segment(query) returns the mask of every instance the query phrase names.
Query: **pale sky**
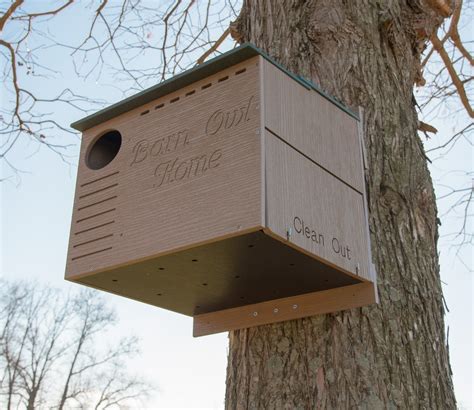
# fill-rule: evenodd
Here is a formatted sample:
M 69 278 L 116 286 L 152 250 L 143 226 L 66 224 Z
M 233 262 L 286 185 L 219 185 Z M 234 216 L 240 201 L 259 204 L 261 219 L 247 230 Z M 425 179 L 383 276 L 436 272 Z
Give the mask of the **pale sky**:
M 1 185 L 1 259 L 0 274 L 6 278 L 35 280 L 65 289 L 79 287 L 63 280 L 77 168 L 64 163 L 53 153 L 45 149 L 36 150 L 34 144 L 21 142 L 9 158 L 20 169 L 25 170 L 19 182 L 14 179 Z M 215 409 L 223 407 L 227 348 L 227 333 L 199 338 L 192 338 L 192 319 L 181 315 L 116 296 L 103 293 L 109 304 L 117 309 L 120 322 L 113 332 L 118 335 L 136 334 L 141 339 L 142 356 L 129 365 L 133 370 L 144 375 L 157 386 L 157 392 L 148 405 L 154 408 L 198 408 Z M 440 238 L 441 271 L 445 298 L 450 311 L 445 318 L 449 330 L 449 343 L 455 387 L 459 408 L 472 408 L 473 364 L 472 335 L 473 321 L 473 282 L 471 249 L 461 249 L 460 255 L 464 263 L 455 254 L 448 239 Z M 111 78 L 80 80 L 75 74 L 67 52 L 56 49 L 46 49 L 38 52 L 44 58 L 48 59 L 61 74 L 53 79 L 23 78 L 28 85 L 46 96 L 51 96 L 66 86 L 78 89 L 84 94 L 95 95 L 111 103 L 121 98 Z M 466 183 L 466 177 L 450 171 L 472 168 L 472 147 L 463 141 L 443 159 L 437 161 L 430 167 L 434 181 L 451 186 Z M 447 139 L 459 121 L 459 117 L 449 115 L 449 109 L 445 118 L 435 118 L 431 123 L 439 129 L 439 134 L 426 143 L 427 148 L 440 144 Z M 57 36 L 72 36 L 70 26 L 79 27 L 83 16 L 80 11 L 71 9 L 49 28 Z M 57 120 L 66 125 L 81 118 L 81 113 L 63 109 L 56 109 Z M 460 222 L 455 216 L 442 221 L 441 234 L 452 232 Z M 73 164 L 77 162 L 79 139 L 62 136 L 57 141 L 75 142 L 76 146 L 68 150 Z M 441 200 L 438 206 L 442 214 L 447 205 Z M 2 105 L 7 103 L 2 91 Z M 3 164 L 2 173 L 9 172 Z M 438 191 L 443 192 L 440 184 Z

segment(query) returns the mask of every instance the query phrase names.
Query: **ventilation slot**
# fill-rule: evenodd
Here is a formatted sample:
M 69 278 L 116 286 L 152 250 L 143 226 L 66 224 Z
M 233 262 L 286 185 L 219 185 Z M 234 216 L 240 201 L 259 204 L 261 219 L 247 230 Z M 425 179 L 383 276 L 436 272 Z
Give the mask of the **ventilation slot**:
M 110 174 L 93 180 L 86 182 L 80 185 L 82 187 L 95 183 L 115 175 L 119 174 L 119 171 L 117 171 L 115 172 Z
M 219 79 L 218 82 L 222 82 L 227 80 L 229 77 L 227 76 L 224 77 Z
M 212 86 L 212 83 L 208 83 L 208 84 L 202 86 L 201 89 L 203 90 L 208 88 Z
M 140 114 L 142 116 L 147 114 L 151 111 L 149 110 L 147 110 L 143 112 Z
M 108 248 L 101 249 L 96 251 L 81 255 L 72 258 L 73 261 L 79 259 L 96 254 L 107 251 L 112 249 L 112 247 L 106 247 Z
M 75 222 L 79 223 L 102 215 L 112 212 L 116 210 L 116 208 L 112 208 L 112 209 L 107 210 L 84 218 L 79 219 Z
M 78 244 L 74 245 L 74 249 L 75 248 L 85 245 L 101 240 L 112 237 L 113 235 L 114 234 L 109 234 L 98 238 L 92 239 Z
M 193 90 L 188 92 L 184 95 L 186 96 L 190 96 L 194 94 L 195 94 L 195 92 L 197 91 Z
M 95 226 L 79 231 L 78 231 L 74 234 L 77 235 L 88 232 L 95 230 L 114 223 L 115 221 L 113 220 L 108 222 Z
M 118 186 L 118 183 L 116 183 L 111 185 L 86 194 L 81 195 L 79 198 L 82 199 L 90 196 L 104 191 L 112 188 Z
M 118 197 L 117 196 L 113 196 L 111 197 L 110 197 L 100 201 L 87 205 L 83 206 L 78 208 L 78 212 L 79 211 L 89 208 L 93 206 L 98 205 L 103 203 L 114 199 Z
M 236 71 L 235 75 L 238 75 L 244 73 L 246 70 L 246 68 L 243 68 L 243 69 Z
M 175 98 L 170 100 L 170 104 L 171 103 L 177 102 L 180 98 L 181 97 L 177 97 Z

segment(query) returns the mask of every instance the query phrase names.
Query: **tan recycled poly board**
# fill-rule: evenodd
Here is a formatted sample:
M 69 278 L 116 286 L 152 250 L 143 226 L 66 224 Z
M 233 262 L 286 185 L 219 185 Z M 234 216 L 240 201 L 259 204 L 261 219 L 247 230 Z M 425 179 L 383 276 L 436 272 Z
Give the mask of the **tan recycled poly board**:
M 281 139 L 266 130 L 265 135 L 266 169 L 266 201 L 267 205 L 266 222 L 267 229 L 285 239 L 289 237 L 290 242 L 323 259 L 355 275 L 370 279 L 365 219 L 353 215 L 364 215 L 364 199 L 362 194 L 342 182 L 307 158 L 299 154 Z
M 358 132 L 358 121 L 339 108 L 331 102 L 313 90 L 309 90 L 296 81 L 288 81 L 288 76 L 268 61 L 263 61 L 264 77 L 264 111 L 266 128 L 286 141 L 297 150 L 310 158 L 331 173 L 362 193 L 363 189 L 363 179 Z
M 247 305 L 242 307 L 217 311 L 203 314 L 199 314 L 194 317 L 193 335 L 197 337 L 227 331 L 296 319 L 364 306 L 375 302 L 375 295 L 372 283 L 365 282 L 332 289 L 298 295 L 292 297 L 277 299 L 265 302 Z
M 258 136 L 260 122 L 257 57 L 219 74 L 86 131 L 83 136 L 68 260 L 67 275 L 73 277 L 125 264 L 229 235 L 262 225 L 260 143 Z M 117 156 L 109 165 L 99 170 L 90 170 L 83 161 L 89 146 L 96 136 L 110 129 L 119 129 L 122 135 L 122 146 Z
M 332 311 L 373 303 L 376 294 L 369 245 L 358 120 L 335 102 L 273 64 L 264 55 L 253 55 L 208 76 L 189 81 L 180 77 L 185 86 L 164 95 L 154 88 L 159 97 L 140 106 L 127 99 L 128 111 L 116 115 L 110 110 L 79 122 L 81 126 L 92 124 L 83 134 L 65 279 L 195 317 L 195 335 L 225 330 L 226 323 L 233 329 L 284 320 Z M 251 306 L 302 297 L 308 307 L 275 318 L 265 315 L 252 323 L 245 313 Z M 366 296 L 341 300 L 345 288 L 362 285 Z M 121 135 L 121 145 L 117 147 L 117 135 Z

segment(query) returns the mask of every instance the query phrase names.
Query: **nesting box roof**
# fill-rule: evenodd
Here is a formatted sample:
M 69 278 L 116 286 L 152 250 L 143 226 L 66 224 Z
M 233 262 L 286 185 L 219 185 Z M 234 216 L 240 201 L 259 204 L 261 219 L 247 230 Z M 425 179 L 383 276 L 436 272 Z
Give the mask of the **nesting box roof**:
M 305 88 L 314 90 L 330 101 L 348 114 L 358 120 L 360 119 L 356 114 L 339 101 L 325 92 L 309 80 L 290 72 L 257 47 L 250 43 L 245 43 L 240 46 L 216 57 L 200 65 L 194 67 L 158 84 L 129 97 L 93 114 L 71 124 L 71 127 L 79 131 L 84 131 L 94 126 L 116 117 L 122 114 L 193 83 L 216 73 L 240 62 L 255 56 L 260 55 L 298 82 Z

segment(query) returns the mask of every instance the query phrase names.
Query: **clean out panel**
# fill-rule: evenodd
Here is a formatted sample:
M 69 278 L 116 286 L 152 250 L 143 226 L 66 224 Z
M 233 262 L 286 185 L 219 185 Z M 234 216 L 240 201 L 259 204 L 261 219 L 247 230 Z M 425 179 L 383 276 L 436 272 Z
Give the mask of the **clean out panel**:
M 266 171 L 267 229 L 282 240 L 295 245 L 322 260 L 347 272 L 369 279 L 368 251 L 363 200 L 363 195 L 348 186 L 296 151 L 278 137 L 266 131 L 265 135 Z
M 297 149 L 361 193 L 363 193 L 363 180 L 360 144 L 358 134 L 357 120 L 315 91 L 307 89 L 269 62 L 264 61 L 264 84 L 265 126 Z
M 87 130 L 83 135 L 67 271 L 69 277 L 80 276 L 145 259 L 221 238 L 240 234 L 260 228 L 263 223 L 261 152 L 260 131 L 260 98 L 258 57 L 254 57 L 143 106 Z M 118 145 L 114 130 L 120 133 L 121 141 Z M 96 138 L 107 135 L 103 141 Z

